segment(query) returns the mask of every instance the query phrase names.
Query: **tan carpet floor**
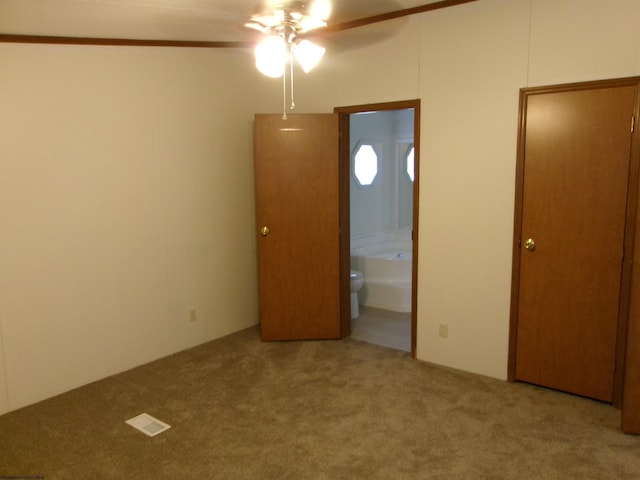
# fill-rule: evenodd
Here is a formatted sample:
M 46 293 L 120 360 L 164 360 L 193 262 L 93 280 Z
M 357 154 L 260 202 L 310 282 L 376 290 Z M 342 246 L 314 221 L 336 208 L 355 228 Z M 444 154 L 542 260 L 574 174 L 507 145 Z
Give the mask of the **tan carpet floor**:
M 514 384 L 414 361 L 408 353 L 354 340 L 262 343 L 255 327 L 89 385 L 0 417 L 0 478 L 89 479 L 473 479 L 578 479 L 583 480 L 640 479 L 640 438 L 619 432 L 620 411 L 601 403 L 524 384 Z M 144 411 L 173 427 L 151 439 L 124 423 Z

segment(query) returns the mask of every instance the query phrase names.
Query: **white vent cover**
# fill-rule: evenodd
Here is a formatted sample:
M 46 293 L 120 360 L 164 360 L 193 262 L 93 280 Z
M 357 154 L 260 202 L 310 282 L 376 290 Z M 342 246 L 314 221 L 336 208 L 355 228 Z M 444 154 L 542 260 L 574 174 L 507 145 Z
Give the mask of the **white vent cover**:
M 145 413 L 139 415 L 124 422 L 151 437 L 152 437 L 172 427 L 171 426 Z

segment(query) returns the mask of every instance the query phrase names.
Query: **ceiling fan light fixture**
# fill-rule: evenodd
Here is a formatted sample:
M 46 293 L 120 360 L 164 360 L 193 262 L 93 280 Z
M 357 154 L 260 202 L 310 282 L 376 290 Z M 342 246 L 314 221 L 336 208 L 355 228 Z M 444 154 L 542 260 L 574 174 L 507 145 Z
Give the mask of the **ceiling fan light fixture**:
M 304 39 L 293 46 L 293 54 L 305 73 L 307 73 L 313 69 L 321 60 L 326 50 L 322 47 L 306 39 Z
M 263 74 L 272 78 L 277 78 L 283 75 L 287 59 L 287 50 L 285 42 L 283 38 L 279 36 L 269 36 L 257 45 L 255 50 L 256 64 L 257 69 Z
M 287 108 L 286 103 L 287 90 L 291 93 L 290 110 L 295 109 L 294 94 L 294 58 L 306 74 L 319 63 L 325 52 L 325 48 L 301 37 L 307 32 L 326 26 L 331 9 L 330 0 L 314 0 L 310 7 L 302 2 L 296 2 L 285 8 L 279 7 L 269 15 L 257 15 L 252 17 L 246 26 L 268 35 L 255 49 L 256 67 L 262 74 L 274 78 L 283 77 L 283 120 L 287 119 L 286 112 Z

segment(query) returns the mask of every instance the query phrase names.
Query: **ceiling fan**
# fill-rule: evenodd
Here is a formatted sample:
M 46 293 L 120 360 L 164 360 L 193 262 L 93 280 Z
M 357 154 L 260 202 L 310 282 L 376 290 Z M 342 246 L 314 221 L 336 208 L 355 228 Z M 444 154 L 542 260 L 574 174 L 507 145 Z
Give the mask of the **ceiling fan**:
M 244 25 L 267 35 L 256 47 L 256 66 L 263 74 L 276 78 L 284 74 L 284 65 L 293 58 L 299 62 L 305 73 L 309 72 L 320 60 L 324 53 L 325 49 L 304 38 L 304 33 L 326 26 L 331 12 L 331 6 L 328 0 L 314 0 L 309 4 L 297 1 L 275 6 L 272 12 L 255 15 Z M 288 53 L 290 58 L 286 58 Z
M 255 51 L 257 69 L 263 74 L 273 78 L 283 77 L 283 119 L 286 119 L 286 105 L 287 73 L 289 73 L 289 81 L 291 96 L 290 111 L 296 107 L 293 97 L 294 59 L 307 74 L 318 64 L 325 52 L 325 48 L 303 37 L 307 32 L 325 27 L 331 13 L 331 5 L 329 0 L 313 0 L 308 4 L 298 1 L 291 2 L 275 6 L 271 12 L 261 13 L 253 16 L 245 25 L 266 35 L 258 44 Z

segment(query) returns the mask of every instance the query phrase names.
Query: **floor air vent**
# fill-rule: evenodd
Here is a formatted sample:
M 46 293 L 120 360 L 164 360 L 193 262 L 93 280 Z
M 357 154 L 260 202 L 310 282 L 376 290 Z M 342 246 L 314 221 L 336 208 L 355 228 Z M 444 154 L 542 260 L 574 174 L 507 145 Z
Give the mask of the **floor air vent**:
M 172 427 L 171 426 L 145 413 L 144 413 L 125 421 L 127 424 L 149 436 L 152 437 Z

